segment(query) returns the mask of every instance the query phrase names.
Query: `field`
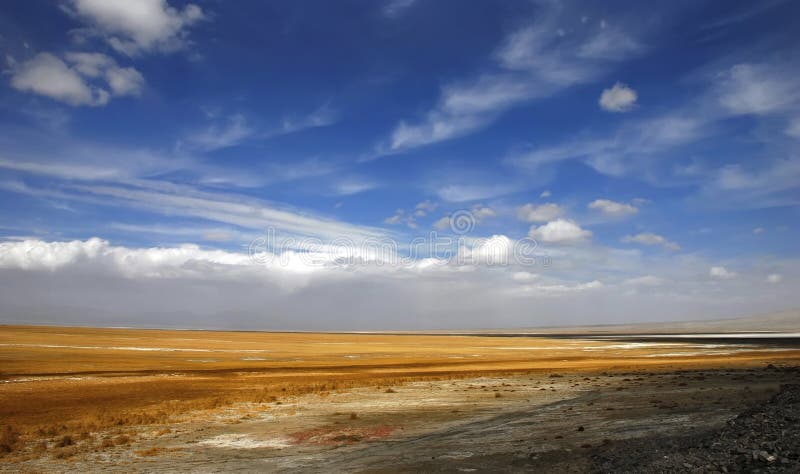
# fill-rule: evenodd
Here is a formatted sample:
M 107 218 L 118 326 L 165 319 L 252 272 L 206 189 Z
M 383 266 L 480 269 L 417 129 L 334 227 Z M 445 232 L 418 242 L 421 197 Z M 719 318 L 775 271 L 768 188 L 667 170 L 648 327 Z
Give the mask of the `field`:
M 420 462 L 448 454 L 441 465 L 502 462 L 495 456 L 517 456 L 524 451 L 526 462 L 548 462 L 546 453 L 601 444 L 610 440 L 669 433 L 696 424 L 720 423 L 750 403 L 769 398 L 782 383 L 794 381 L 800 350 L 794 339 L 756 340 L 614 338 L 456 335 L 284 333 L 0 326 L 0 470 L 89 470 L 126 462 L 130 469 L 190 470 L 201 465 L 213 470 L 262 467 L 309 470 L 383 468 L 405 462 L 409 470 L 438 468 Z M 516 428 L 493 430 L 492 426 L 514 419 Z M 525 417 L 539 417 L 528 426 L 520 421 Z M 414 443 L 422 436 L 429 440 L 424 446 Z

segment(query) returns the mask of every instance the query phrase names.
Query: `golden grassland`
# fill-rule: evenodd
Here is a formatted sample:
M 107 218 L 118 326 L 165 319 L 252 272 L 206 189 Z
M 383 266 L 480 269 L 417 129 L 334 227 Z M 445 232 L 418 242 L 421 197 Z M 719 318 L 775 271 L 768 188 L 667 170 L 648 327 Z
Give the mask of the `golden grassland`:
M 626 347 L 621 343 L 547 338 L 426 335 L 296 333 L 155 330 L 17 326 L 0 326 L 0 455 L 9 455 L 24 446 L 43 442 L 42 451 L 54 443 L 65 449 L 77 439 L 88 439 L 113 428 L 116 435 L 94 440 L 97 450 L 129 442 L 124 428 L 151 425 L 169 430 L 169 425 L 240 403 L 263 404 L 264 409 L 286 397 L 310 393 L 321 393 L 367 386 L 386 387 L 424 379 L 443 379 L 503 373 L 566 371 L 611 371 L 642 367 L 653 369 L 684 366 L 707 367 L 763 365 L 764 361 L 800 359 L 800 351 L 771 352 L 755 350 L 722 355 L 696 353 L 675 358 L 675 346 Z

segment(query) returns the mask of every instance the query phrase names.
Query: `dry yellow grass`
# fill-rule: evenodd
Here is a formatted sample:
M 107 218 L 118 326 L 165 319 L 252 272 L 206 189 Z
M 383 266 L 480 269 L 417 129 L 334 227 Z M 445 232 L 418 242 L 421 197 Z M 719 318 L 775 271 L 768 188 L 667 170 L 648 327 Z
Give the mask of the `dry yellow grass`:
M 79 441 L 58 447 L 62 456 L 71 456 L 75 444 L 86 449 L 102 449 L 129 442 L 128 434 L 120 434 L 114 439 L 93 439 L 89 433 L 142 425 L 166 425 L 240 402 L 267 404 L 295 395 L 327 392 L 361 386 L 389 387 L 424 378 L 439 379 L 497 373 L 532 371 L 575 371 L 624 370 L 633 366 L 709 366 L 763 364 L 767 360 L 800 358 L 800 351 L 772 352 L 749 351 L 730 355 L 702 355 L 674 358 L 668 354 L 675 349 L 652 347 L 620 348 L 619 343 L 557 339 L 454 336 L 184 331 L 13 326 L 0 326 L 0 447 L 0 455 L 44 441 L 53 445 L 66 436 Z

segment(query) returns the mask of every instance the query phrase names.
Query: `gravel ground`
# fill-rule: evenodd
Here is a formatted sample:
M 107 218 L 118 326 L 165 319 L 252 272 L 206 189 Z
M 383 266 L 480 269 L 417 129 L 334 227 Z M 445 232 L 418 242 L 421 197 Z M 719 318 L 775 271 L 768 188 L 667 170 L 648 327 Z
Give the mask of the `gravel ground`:
M 800 384 L 787 384 L 766 403 L 747 409 L 720 429 L 699 434 L 667 438 L 653 437 L 620 442 L 594 453 L 591 457 L 594 471 L 606 473 L 630 472 L 645 473 L 700 472 L 800 472 Z

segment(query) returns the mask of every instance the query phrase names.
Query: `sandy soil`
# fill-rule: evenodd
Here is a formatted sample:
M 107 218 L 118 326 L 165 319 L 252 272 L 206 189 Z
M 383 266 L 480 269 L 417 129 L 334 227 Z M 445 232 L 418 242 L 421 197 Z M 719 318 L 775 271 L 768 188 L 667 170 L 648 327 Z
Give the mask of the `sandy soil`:
M 797 382 L 797 372 L 765 369 L 766 365 L 795 366 L 800 360 L 800 350 L 791 344 L 753 344 L 739 340 L 713 343 L 480 337 L 193 332 L 58 328 L 1 327 L 0 336 L 0 420 L 2 427 L 0 470 L 55 471 L 125 470 L 130 471 L 245 471 L 288 470 L 326 472 L 342 470 L 397 471 L 431 471 L 514 470 L 533 467 L 591 471 L 593 450 L 629 439 L 677 434 L 721 425 L 748 406 L 769 399 L 782 383 Z

